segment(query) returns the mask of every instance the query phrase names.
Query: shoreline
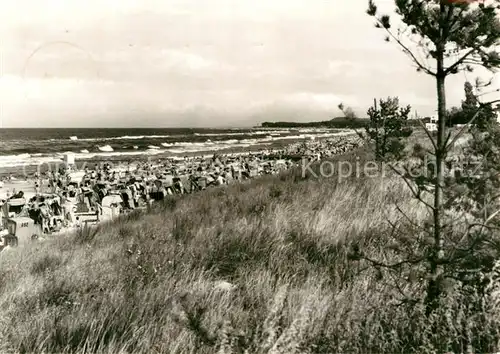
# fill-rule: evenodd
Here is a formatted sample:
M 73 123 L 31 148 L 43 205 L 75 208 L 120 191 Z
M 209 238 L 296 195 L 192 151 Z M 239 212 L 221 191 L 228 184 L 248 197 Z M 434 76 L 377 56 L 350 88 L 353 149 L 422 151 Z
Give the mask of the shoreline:
M 347 137 L 356 134 L 352 132 L 339 131 L 337 135 L 326 137 L 320 137 L 314 140 L 304 138 L 296 139 L 283 139 L 270 142 L 263 142 L 248 146 L 237 146 L 220 149 L 210 149 L 194 151 L 188 151 L 181 153 L 165 151 L 154 153 L 154 150 L 148 151 L 148 150 L 130 154 L 121 154 L 120 152 L 98 155 L 97 154 L 87 158 L 77 158 L 76 165 L 79 169 L 82 166 L 94 167 L 102 163 L 121 164 L 152 162 L 171 159 L 174 160 L 181 160 L 185 158 L 211 158 L 214 154 L 222 156 L 233 156 L 246 155 L 254 153 L 260 153 L 263 151 L 276 151 L 283 150 L 290 146 L 305 142 L 318 141 Z M 47 162 L 36 164 L 29 164 L 18 166 L 6 167 L 2 167 L 0 171 L 0 181 L 5 177 L 10 176 L 22 179 L 33 176 L 36 171 L 40 174 L 56 170 L 61 166 L 65 165 L 63 158 L 56 159 L 52 162 Z

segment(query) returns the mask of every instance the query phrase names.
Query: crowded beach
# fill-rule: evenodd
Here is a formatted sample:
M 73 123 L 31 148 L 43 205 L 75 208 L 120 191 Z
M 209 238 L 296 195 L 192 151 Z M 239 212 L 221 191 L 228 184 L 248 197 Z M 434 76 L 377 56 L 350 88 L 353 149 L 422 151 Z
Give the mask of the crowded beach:
M 135 210 L 148 208 L 152 203 L 163 200 L 167 195 L 193 193 L 214 186 L 226 185 L 258 177 L 264 175 L 277 174 L 298 165 L 302 159 L 319 160 L 351 151 L 362 145 L 362 139 L 354 134 L 319 140 L 313 139 L 294 143 L 277 150 L 270 149 L 253 152 L 196 157 L 172 158 L 115 166 L 105 162 L 91 168 L 76 169 L 73 155 L 67 154 L 63 163 L 55 170 L 35 173 L 22 179 L 9 176 L 0 181 L 0 239 L 0 248 L 4 249 L 18 244 L 15 234 L 16 219 L 24 227 L 29 226 L 28 237 L 42 239 L 48 235 L 69 231 L 89 223 L 94 224 L 102 221 L 111 220 L 122 214 Z

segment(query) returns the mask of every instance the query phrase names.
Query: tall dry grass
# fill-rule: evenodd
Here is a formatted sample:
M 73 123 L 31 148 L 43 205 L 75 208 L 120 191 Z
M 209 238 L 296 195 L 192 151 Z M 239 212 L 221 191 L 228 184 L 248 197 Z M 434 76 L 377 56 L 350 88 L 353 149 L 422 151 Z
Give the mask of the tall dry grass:
M 495 322 L 488 312 L 469 308 L 461 291 L 446 299 L 440 311 L 428 319 L 421 301 L 424 282 L 420 279 L 409 280 L 393 279 L 393 274 L 350 259 L 353 245 L 372 258 L 397 261 L 401 255 L 390 251 L 395 236 L 388 221 L 400 224 L 410 237 L 412 232 L 395 209 L 396 202 L 412 220 L 423 222 L 426 212 L 412 200 L 404 182 L 396 178 L 351 178 L 341 182 L 336 179 L 299 178 L 300 170 L 277 177 L 267 177 L 244 184 L 224 187 L 185 197 L 173 197 L 146 215 L 132 214 L 110 223 L 100 225 L 97 230 L 83 230 L 71 236 L 61 237 L 3 254 L 0 258 L 0 352 L 41 353 L 386 353 L 466 352 L 472 346 L 478 351 L 492 351 L 497 339 Z M 415 301 L 404 301 L 401 292 L 414 296 Z

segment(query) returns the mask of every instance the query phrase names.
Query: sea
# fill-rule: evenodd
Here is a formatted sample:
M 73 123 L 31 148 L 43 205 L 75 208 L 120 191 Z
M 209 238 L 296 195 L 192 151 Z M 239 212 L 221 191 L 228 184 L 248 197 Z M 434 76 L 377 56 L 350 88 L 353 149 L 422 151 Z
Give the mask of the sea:
M 343 135 L 345 131 L 334 129 L 273 129 L 267 128 L 235 129 L 202 129 L 180 128 L 147 129 L 143 128 L 112 128 L 106 129 L 72 128 L 34 129 L 8 128 L 0 130 L 0 174 L 21 166 L 33 166 L 42 164 L 62 161 L 66 153 L 70 152 L 74 154 L 76 160 L 87 160 L 95 158 L 162 155 L 163 156 L 188 154 L 192 155 L 197 152 L 210 152 L 238 148 L 244 149 L 253 146 L 267 146 L 279 141 L 284 142 L 305 139 Z

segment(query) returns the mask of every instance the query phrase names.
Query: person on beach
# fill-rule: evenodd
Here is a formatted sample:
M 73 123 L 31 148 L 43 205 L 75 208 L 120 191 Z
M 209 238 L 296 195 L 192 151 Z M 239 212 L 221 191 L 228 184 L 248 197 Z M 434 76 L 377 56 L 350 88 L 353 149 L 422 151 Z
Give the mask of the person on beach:
M 68 194 L 66 191 L 62 193 L 61 199 L 61 203 L 62 211 L 64 218 L 65 222 L 65 226 L 72 223 L 74 219 L 73 214 L 73 205 L 68 198 Z
M 49 231 L 50 227 L 51 215 L 50 210 L 46 202 L 44 197 L 41 197 L 39 207 L 41 220 L 41 224 L 43 232 Z
M 19 192 L 12 195 L 9 199 L 20 199 L 24 197 L 24 193 L 23 191 L 19 191 Z

